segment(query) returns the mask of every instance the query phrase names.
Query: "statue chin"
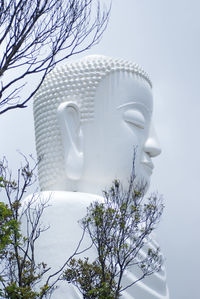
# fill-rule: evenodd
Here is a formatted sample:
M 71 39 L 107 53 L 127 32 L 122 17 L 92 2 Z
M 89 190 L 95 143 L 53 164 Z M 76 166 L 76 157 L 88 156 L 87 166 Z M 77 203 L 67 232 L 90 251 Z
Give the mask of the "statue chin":
M 71 62 L 66 65 L 54 69 L 47 77 L 34 98 L 34 117 L 37 155 L 42 158 L 38 166 L 39 179 L 41 191 L 38 195 L 38 200 L 48 201 L 49 207 L 44 211 L 43 222 L 50 225 L 50 229 L 46 231 L 38 241 L 38 250 L 37 255 L 38 261 L 44 261 L 55 271 L 65 262 L 74 251 L 81 237 L 81 229 L 78 222 L 86 213 L 87 206 L 96 199 L 101 200 L 102 191 L 110 187 L 114 179 L 119 179 L 125 188 L 128 183 L 132 170 L 133 160 L 137 177 L 136 182 L 148 188 L 153 169 L 153 158 L 159 155 L 161 151 L 152 121 L 153 100 L 150 80 L 148 76 L 139 66 L 134 63 L 108 57 L 95 55 L 86 57 L 80 60 Z M 122 298 L 147 299 L 168 298 L 168 294 L 164 269 L 159 273 L 155 274 L 131 287 L 124 292 Z M 53 295 L 53 299 L 70 298 L 82 298 L 76 289 L 66 283 L 60 285 Z M 130 269 L 124 278 L 124 285 L 129 284 L 137 278 L 137 273 L 134 269 Z M 87 254 L 91 259 L 95 259 L 95 250 L 90 250 Z M 86 238 L 83 245 L 88 246 L 90 240 Z

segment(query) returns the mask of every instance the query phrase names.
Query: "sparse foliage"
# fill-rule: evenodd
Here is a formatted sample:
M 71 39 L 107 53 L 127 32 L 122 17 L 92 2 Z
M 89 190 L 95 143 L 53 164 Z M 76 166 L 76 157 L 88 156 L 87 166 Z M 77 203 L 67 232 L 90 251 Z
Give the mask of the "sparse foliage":
M 83 295 L 83 298 L 89 298 L 110 299 L 114 298 L 114 291 L 116 287 L 115 281 L 111 281 L 111 277 L 112 273 L 110 273 L 108 268 L 105 265 L 105 278 L 102 282 L 102 268 L 97 258 L 93 263 L 89 263 L 89 258 L 83 259 L 85 260 L 72 258 L 69 263 L 69 269 L 64 272 L 64 278 L 69 282 L 74 284 L 80 290 Z
M 39 201 L 36 205 L 37 197 L 31 197 L 28 202 L 22 206 L 22 200 L 28 188 L 34 183 L 35 179 L 34 171 L 36 167 L 36 163 L 32 168 L 25 157 L 25 166 L 22 166 L 18 171 L 16 180 L 14 180 L 10 171 L 9 170 L 5 157 L 0 164 L 0 185 L 1 197 L 4 198 L 4 202 L 0 202 L 0 288 L 0 298 L 21 299 L 19 298 L 28 299 L 42 298 L 45 296 L 50 295 L 53 290 L 53 287 L 41 281 L 45 273 L 50 269 L 44 262 L 36 263 L 35 258 L 35 244 L 41 233 L 49 227 L 42 227 L 40 222 L 43 211 L 48 205 L 48 203 Z M 23 233 L 22 224 L 22 216 L 26 221 L 24 228 L 25 230 Z
M 97 253 L 97 257 L 95 261 L 90 263 L 88 259 L 84 260 L 80 260 L 73 259 L 69 264 L 69 268 L 64 273 L 64 279 L 78 287 L 84 298 L 106 298 L 115 299 L 119 298 L 122 292 L 144 278 L 160 270 L 162 263 L 162 256 L 159 248 L 151 247 L 150 236 L 158 223 L 163 210 L 162 198 L 156 194 L 151 194 L 146 201 L 144 195 L 146 187 L 142 185 L 139 187 L 135 185 L 134 162 L 133 164 L 133 171 L 130 180 L 128 190 L 123 190 L 123 186 L 116 179 L 109 191 L 104 192 L 104 202 L 97 201 L 91 204 L 88 209 L 86 217 L 81 221 L 82 228 L 87 231 L 92 241 Z M 140 269 L 140 276 L 134 281 L 126 285 L 122 284 L 123 273 L 130 268 Z
M 76 256 L 88 250 L 90 246 L 80 251 L 80 247 L 85 234 L 85 230 L 83 230 L 82 236 L 78 244 L 76 249 L 70 257 L 66 257 L 66 261 L 62 265 L 58 265 L 58 270 L 55 271 L 43 261 L 38 261 L 36 254 L 37 245 L 37 241 L 41 236 L 49 227 L 44 225 L 42 220 L 43 212 L 49 205 L 50 197 L 42 201 L 39 193 L 35 193 L 31 196 L 25 198 L 28 188 L 33 185 L 36 180 L 35 172 L 37 163 L 30 163 L 24 155 L 25 164 L 18 169 L 16 179 L 13 179 L 13 176 L 9 169 L 7 161 L 5 158 L 0 163 L 0 186 L 1 198 L 5 200 L 0 202 L 0 298 L 19 299 L 34 299 L 51 298 L 54 291 L 58 286 L 58 282 L 62 280 L 63 272 L 69 262 Z
M 87 50 L 98 43 L 107 25 L 110 9 L 102 8 L 99 0 L 4 0 L 0 2 L 0 76 L 1 80 L 0 89 L 0 115 L 11 109 L 26 107 L 27 102 L 31 99 L 41 85 L 47 74 L 54 68 L 56 64 L 68 58 L 73 55 Z M 32 77 L 35 73 L 36 77 Z

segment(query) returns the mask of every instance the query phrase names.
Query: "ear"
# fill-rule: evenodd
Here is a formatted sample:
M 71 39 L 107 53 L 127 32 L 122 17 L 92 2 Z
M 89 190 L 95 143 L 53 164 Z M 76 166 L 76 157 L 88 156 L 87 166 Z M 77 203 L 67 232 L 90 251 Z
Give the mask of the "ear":
M 57 114 L 58 122 L 60 126 L 62 141 L 64 148 L 65 170 L 68 178 L 72 180 L 78 180 L 81 178 L 83 169 L 83 162 L 84 156 L 83 158 L 82 143 L 83 139 L 81 127 L 80 122 L 80 113 L 79 108 L 77 104 L 73 102 L 65 102 L 60 104 L 57 110 Z

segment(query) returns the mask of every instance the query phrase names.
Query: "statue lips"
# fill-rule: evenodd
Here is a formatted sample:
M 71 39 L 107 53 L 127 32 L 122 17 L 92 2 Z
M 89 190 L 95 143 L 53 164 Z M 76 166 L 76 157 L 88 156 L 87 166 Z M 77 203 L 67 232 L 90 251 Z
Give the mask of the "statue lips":
M 144 165 L 146 170 L 147 170 L 148 174 L 151 175 L 153 171 L 154 167 L 154 165 L 151 160 L 144 159 L 146 160 L 144 160 L 140 163 Z

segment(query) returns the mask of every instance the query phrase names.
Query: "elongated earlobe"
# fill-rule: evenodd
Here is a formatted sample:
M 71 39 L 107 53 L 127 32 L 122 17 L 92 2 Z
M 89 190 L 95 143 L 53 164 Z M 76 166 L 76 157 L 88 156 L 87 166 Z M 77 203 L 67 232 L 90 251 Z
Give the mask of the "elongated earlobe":
M 65 102 L 60 104 L 57 110 L 57 116 L 61 131 L 62 141 L 64 149 L 65 169 L 67 177 L 72 180 L 78 180 L 81 178 L 82 174 L 84 161 L 84 157 L 82 149 L 83 137 L 80 122 L 80 114 L 79 109 L 77 104 L 73 102 Z

